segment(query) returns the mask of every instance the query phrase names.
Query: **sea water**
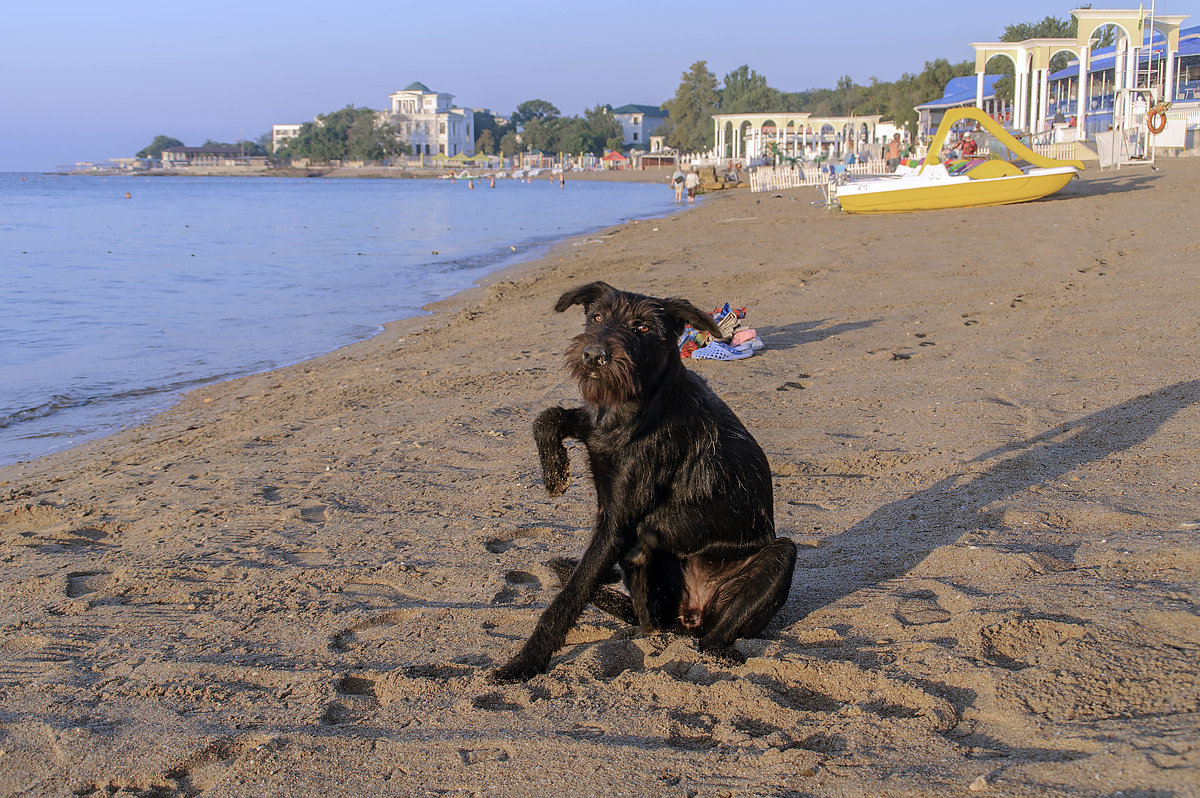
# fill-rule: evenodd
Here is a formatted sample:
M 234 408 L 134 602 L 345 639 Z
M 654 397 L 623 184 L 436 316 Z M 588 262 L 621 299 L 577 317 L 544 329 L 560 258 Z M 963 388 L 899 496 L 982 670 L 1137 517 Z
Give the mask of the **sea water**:
M 489 272 L 537 254 L 547 243 L 627 220 L 662 215 L 675 207 L 667 185 L 588 181 L 498 180 L 495 187 L 463 180 L 108 177 L 0 174 L 0 465 L 27 460 L 121 428 L 169 405 L 181 392 L 203 384 L 293 363 L 373 335 L 385 322 L 419 314 L 423 305 L 462 290 Z

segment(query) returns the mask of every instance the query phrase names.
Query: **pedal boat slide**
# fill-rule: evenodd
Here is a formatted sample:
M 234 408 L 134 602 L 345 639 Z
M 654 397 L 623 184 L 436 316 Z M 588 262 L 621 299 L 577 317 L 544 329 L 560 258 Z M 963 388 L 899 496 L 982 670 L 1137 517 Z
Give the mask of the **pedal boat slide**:
M 1041 156 L 1009 134 L 1003 127 L 980 109 L 969 107 L 948 110 L 943 119 L 924 159 L 918 167 L 901 166 L 892 175 L 849 181 L 836 187 L 836 198 L 842 210 L 851 213 L 886 213 L 1010 204 L 1039 199 L 1059 191 L 1085 167 L 1079 160 L 1059 160 Z M 952 172 L 938 158 L 954 124 L 962 120 L 974 120 L 991 135 L 990 157 L 961 165 Z

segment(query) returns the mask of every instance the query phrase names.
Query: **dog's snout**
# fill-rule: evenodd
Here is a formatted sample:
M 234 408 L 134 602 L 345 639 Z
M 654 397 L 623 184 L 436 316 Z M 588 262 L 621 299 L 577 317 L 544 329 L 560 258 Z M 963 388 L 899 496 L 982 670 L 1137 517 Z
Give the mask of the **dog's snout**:
M 598 344 L 593 344 L 584 348 L 582 354 L 582 359 L 585 365 L 589 367 L 598 367 L 607 364 L 609 360 L 609 353 L 604 347 Z

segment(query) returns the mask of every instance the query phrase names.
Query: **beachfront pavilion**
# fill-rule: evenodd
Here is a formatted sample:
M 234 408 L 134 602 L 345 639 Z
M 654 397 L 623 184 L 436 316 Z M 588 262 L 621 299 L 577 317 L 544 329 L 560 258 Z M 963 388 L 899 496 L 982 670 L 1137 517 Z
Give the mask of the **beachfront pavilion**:
M 1076 38 L 1038 38 L 1015 42 L 980 42 L 971 44 L 976 54 L 977 107 L 983 107 L 985 69 L 991 58 L 1004 57 L 1013 61 L 1015 71 L 1014 102 L 1011 126 L 1016 131 L 1038 133 L 1050 129 L 1050 61 L 1057 53 L 1066 52 L 1075 56 L 1077 79 L 1074 96 L 1076 131 L 1087 133 L 1086 121 L 1094 89 L 1090 82 L 1093 34 L 1111 24 L 1118 30 L 1114 58 L 1112 94 L 1123 99 L 1120 111 L 1127 125 L 1132 123 L 1133 105 L 1128 99 L 1128 90 L 1140 87 L 1156 89 L 1156 97 L 1170 101 L 1179 49 L 1179 29 L 1186 15 L 1147 15 L 1142 8 L 1126 10 L 1076 9 L 1071 12 L 1078 22 Z M 1163 38 L 1165 67 L 1157 86 L 1153 82 L 1154 69 L 1139 70 L 1139 49 L 1152 50 L 1146 38 L 1147 28 L 1152 42 L 1156 33 Z
M 1155 96 L 1169 97 L 1178 113 L 1191 107 L 1193 116 L 1200 108 L 1200 26 L 1178 30 L 1178 46 L 1174 58 L 1168 58 L 1168 39 L 1157 30 L 1153 30 L 1153 40 L 1139 54 L 1139 60 L 1136 68 L 1140 86 L 1155 87 Z M 1095 49 L 1088 54 L 1088 93 L 1085 97 L 1086 113 L 1082 124 L 1078 124 L 1081 138 L 1089 138 L 1114 126 L 1116 106 L 1114 88 L 1120 68 L 1118 64 L 1120 52 L 1117 44 Z M 1077 113 L 1079 91 L 1078 62 L 1049 75 L 1049 115 L 1075 119 Z M 1168 68 L 1172 79 L 1168 80 Z
M 751 160 L 777 154 L 782 157 L 802 157 L 810 160 L 823 156 L 841 157 L 874 144 L 881 116 L 853 116 L 825 117 L 804 113 L 773 113 L 719 114 L 713 116 L 715 139 L 714 151 L 718 157 L 730 160 Z

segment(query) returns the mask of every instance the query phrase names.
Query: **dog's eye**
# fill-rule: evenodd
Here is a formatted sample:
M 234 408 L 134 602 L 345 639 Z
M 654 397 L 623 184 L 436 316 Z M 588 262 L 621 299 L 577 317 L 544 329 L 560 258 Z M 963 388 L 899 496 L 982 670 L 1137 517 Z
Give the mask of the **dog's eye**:
M 644 334 L 650 332 L 650 326 L 645 323 L 639 323 L 635 328 L 638 332 Z
M 603 320 L 603 315 L 598 313 L 593 315 L 593 321 L 598 322 L 602 322 Z

